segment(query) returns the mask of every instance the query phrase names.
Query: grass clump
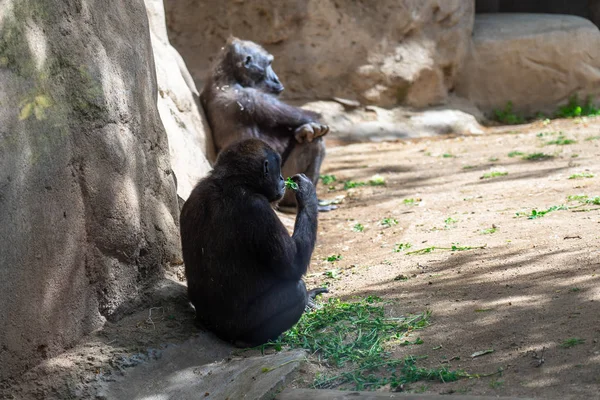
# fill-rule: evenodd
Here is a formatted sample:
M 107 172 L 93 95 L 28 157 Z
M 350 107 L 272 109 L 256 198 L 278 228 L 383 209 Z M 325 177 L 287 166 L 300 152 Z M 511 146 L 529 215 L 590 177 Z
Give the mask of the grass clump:
M 357 302 L 343 302 L 337 299 L 331 299 L 319 309 L 303 314 L 299 322 L 276 341 L 264 345 L 279 350 L 286 347 L 307 349 L 316 355 L 330 366 L 328 372 L 317 376 L 312 386 L 319 389 L 339 387 L 344 388 L 352 387 L 357 390 L 373 390 L 388 384 L 393 388 L 403 384 L 425 380 L 454 381 L 470 375 L 462 371 L 452 371 L 445 367 L 430 369 L 417 366 L 418 357 L 408 357 L 404 359 L 393 359 L 387 346 L 390 342 L 404 340 L 407 334 L 425 327 L 429 324 L 430 312 L 396 318 L 386 317 L 382 300 L 376 297 L 370 296 Z
M 555 139 L 550 141 L 548 141 L 544 144 L 549 145 L 567 145 L 577 143 L 577 141 L 573 139 L 568 139 L 560 132 L 559 136 Z
M 406 253 L 408 255 L 417 255 L 430 253 L 436 250 L 457 251 L 465 251 L 477 249 L 484 249 L 487 245 L 479 246 L 461 246 L 457 243 L 450 247 L 446 247 L 432 246 L 417 250 Z
M 585 172 L 581 173 L 578 173 L 570 175 L 568 179 L 576 179 L 593 178 L 595 175 L 592 173 Z
M 337 178 L 334 176 L 336 175 L 320 175 L 320 178 L 323 184 L 325 185 L 329 185 L 337 181 Z
M 352 181 L 349 180 L 344 182 L 344 189 L 346 190 L 358 187 L 365 186 L 366 184 L 365 182 L 353 181 Z
M 508 157 L 513 158 L 519 156 L 523 156 L 526 154 L 520 151 L 512 151 L 508 153 Z
M 332 255 L 325 258 L 325 261 L 330 262 L 334 262 L 338 261 L 342 259 L 342 255 L 338 254 L 339 255 Z
M 385 218 L 379 223 L 383 226 L 388 228 L 390 227 L 398 224 L 398 222 L 396 219 L 392 218 Z
M 353 231 L 356 232 L 363 232 L 364 230 L 364 225 L 358 223 L 353 226 Z
M 524 122 L 524 119 L 513 112 L 513 104 L 510 100 L 506 105 L 503 110 L 494 110 L 494 115 L 496 120 L 501 123 L 508 125 L 520 124 Z
M 548 154 L 540 152 L 536 153 L 532 153 L 528 154 L 523 157 L 524 160 L 533 161 L 537 161 L 541 160 L 550 159 L 554 157 L 553 155 Z
M 482 179 L 489 179 L 504 176 L 508 175 L 508 172 L 504 171 L 491 171 L 486 173 L 485 173 L 479 178 Z
M 585 141 L 591 141 L 600 140 L 600 136 L 590 136 L 585 139 Z
M 372 186 L 385 186 L 386 182 L 384 177 L 380 175 L 374 175 L 368 182 L 369 185 Z
M 539 210 L 533 209 L 530 213 L 526 213 L 518 212 L 515 214 L 520 217 L 521 216 L 525 216 L 529 219 L 535 219 L 543 217 L 548 213 L 560 210 L 568 210 L 568 207 L 564 205 L 554 205 L 545 210 Z
M 418 205 L 421 201 L 421 199 L 419 198 L 406 198 L 408 199 L 404 199 L 403 202 L 404 205 L 409 205 L 413 206 L 414 205 Z
M 570 118 L 586 116 L 596 116 L 600 115 L 600 110 L 593 103 L 591 97 L 588 97 L 585 103 L 580 103 L 578 95 L 573 95 L 569 100 L 567 104 L 559 108 L 555 115 L 559 118 Z
M 393 251 L 396 252 L 400 252 L 404 250 L 408 249 L 412 247 L 412 244 L 408 243 L 399 243 L 395 245 Z
M 585 340 L 580 338 L 571 338 L 564 340 L 560 345 L 560 347 L 565 348 L 569 348 L 573 347 L 577 345 L 584 344 L 585 342 Z
M 497 227 L 493 225 L 491 228 L 488 228 L 481 231 L 482 234 L 492 234 L 496 232 L 498 228 Z

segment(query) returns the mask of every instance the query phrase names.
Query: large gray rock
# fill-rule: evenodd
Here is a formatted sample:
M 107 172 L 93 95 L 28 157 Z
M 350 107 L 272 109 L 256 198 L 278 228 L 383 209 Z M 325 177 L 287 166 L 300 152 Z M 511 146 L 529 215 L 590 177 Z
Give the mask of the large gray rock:
M 345 143 L 372 141 L 377 142 L 449 134 L 483 134 L 484 130 L 473 114 L 477 115 L 477 110 L 473 110 L 452 98 L 450 107 L 440 107 L 419 112 L 403 107 L 398 107 L 387 109 L 375 106 L 357 107 L 348 111 L 342 104 L 328 101 L 321 101 L 306 103 L 303 107 L 320 113 L 324 122 L 330 126 L 331 130 L 327 139 Z
M 209 70 L 210 63 L 230 34 L 262 44 L 275 56 L 274 67 L 287 89 L 286 96 L 290 98 L 325 98 L 334 96 L 358 99 L 364 102 L 384 106 L 400 104 L 424 106 L 443 102 L 455 83 L 455 79 L 467 51 L 473 24 L 474 1 L 456 0 L 380 0 L 375 3 L 350 0 L 266 0 L 225 2 L 218 0 L 179 0 L 166 3 L 168 25 L 171 39 L 186 60 L 199 87 Z
M 169 43 L 162 0 L 145 0 L 150 26 L 151 37 L 158 82 L 158 108 L 160 116 L 168 136 L 171 165 L 177 179 L 177 192 L 180 197 L 185 200 L 197 182 L 208 173 L 211 167 L 206 156 L 214 161 L 215 153 L 209 130 L 196 97 L 198 93 L 194 82 L 182 58 L 174 47 Z
M 177 199 L 169 159 L 167 139 L 156 106 L 157 88 L 146 12 L 142 0 L 89 1 L 39 0 L 6 0 L 0 3 L 0 238 L 0 380 L 14 374 L 72 345 L 83 335 L 101 326 L 106 318 L 117 318 L 134 304 L 145 289 L 162 275 L 164 266 L 180 256 L 176 219 Z
M 514 110 L 525 113 L 546 112 L 555 111 L 559 103 L 566 102 L 571 95 L 578 93 L 581 98 L 600 95 L 600 30 L 588 20 L 575 16 L 540 14 L 481 14 L 476 16 L 471 50 L 457 84 L 456 93 L 471 101 L 485 112 L 504 108 L 508 101 L 512 101 Z

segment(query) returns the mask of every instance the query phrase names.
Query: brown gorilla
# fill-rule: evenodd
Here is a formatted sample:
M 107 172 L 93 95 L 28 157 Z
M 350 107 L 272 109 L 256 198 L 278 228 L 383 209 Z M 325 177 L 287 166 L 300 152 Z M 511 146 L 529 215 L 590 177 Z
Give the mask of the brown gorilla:
M 321 165 L 325 156 L 325 145 L 322 138 L 329 130 L 328 126 L 318 123 L 318 114 L 288 105 L 278 100 L 276 96 L 285 90 L 271 66 L 274 57 L 256 43 L 235 38 L 230 38 L 220 54 L 212 73 L 208 78 L 200 97 L 212 132 L 217 154 L 234 142 L 244 138 L 259 138 L 266 142 L 282 156 L 283 173 L 286 177 L 301 173 L 306 174 L 315 186 L 318 181 Z M 283 206 L 296 206 L 295 197 L 289 192 L 280 203 Z M 327 211 L 333 207 L 321 207 L 320 211 Z

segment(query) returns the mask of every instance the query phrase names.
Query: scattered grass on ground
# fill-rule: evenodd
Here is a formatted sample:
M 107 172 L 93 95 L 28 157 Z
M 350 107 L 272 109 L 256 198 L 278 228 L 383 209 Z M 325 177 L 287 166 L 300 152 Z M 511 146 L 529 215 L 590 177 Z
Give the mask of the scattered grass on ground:
M 403 202 L 404 205 L 418 205 L 421 201 L 421 199 L 419 198 L 406 198 L 408 199 L 404 199 Z
M 522 212 L 517 212 L 516 214 L 518 217 L 525 216 L 529 219 L 535 219 L 543 217 L 548 213 L 560 210 L 568 210 L 568 207 L 565 205 L 554 205 L 545 210 L 541 210 L 533 209 L 530 213 Z
M 344 181 L 344 189 L 346 190 L 363 186 L 367 185 L 366 184 L 365 182 L 354 181 L 346 180 L 348 181 Z
M 358 232 L 363 232 L 364 230 L 364 226 L 362 224 L 358 223 L 353 226 L 353 231 Z
M 378 175 L 374 175 L 368 182 L 370 186 L 383 186 L 386 184 L 385 179 L 383 176 Z
M 381 220 L 380 224 L 385 227 L 390 227 L 398 224 L 398 222 L 396 219 L 392 218 L 385 218 Z
M 417 250 L 405 253 L 408 255 L 417 255 L 430 253 L 436 250 L 457 251 L 465 251 L 477 249 L 484 249 L 487 245 L 479 246 L 461 246 L 457 243 L 450 247 L 446 247 L 432 246 Z
M 508 157 L 512 158 L 515 157 L 519 156 L 523 156 L 526 154 L 520 151 L 516 150 L 508 153 Z
M 337 178 L 334 176 L 336 175 L 320 175 L 320 178 L 323 184 L 325 185 L 329 185 L 337 181 Z
M 504 171 L 491 171 L 483 174 L 480 178 L 481 179 L 489 179 L 508 175 L 508 172 Z
M 600 140 L 600 136 L 590 136 L 585 139 L 585 141 L 591 141 Z
M 325 258 L 326 261 L 329 262 L 334 262 L 338 261 L 342 259 L 342 255 L 338 254 L 336 255 L 332 255 Z
M 396 252 L 400 252 L 404 250 L 408 249 L 412 247 L 412 244 L 408 243 L 399 243 L 395 245 L 393 251 Z
M 480 232 L 483 234 L 492 234 L 496 232 L 498 228 L 497 227 L 493 225 L 492 227 L 485 229 Z
M 570 348 L 576 346 L 576 345 L 580 345 L 585 343 L 585 340 L 580 338 L 571 338 L 564 340 L 560 345 L 560 347 L 565 348 Z
M 578 179 L 589 178 L 593 178 L 595 175 L 592 173 L 584 172 L 582 173 L 578 173 L 570 175 L 568 179 Z
M 560 132 L 558 137 L 556 139 L 549 141 L 548 141 L 544 144 L 548 145 L 567 145 L 577 143 L 577 141 L 573 139 L 568 139 Z
M 449 382 L 472 376 L 463 371 L 452 371 L 446 367 L 424 368 L 417 365 L 419 358 L 412 356 L 401 359 L 391 359 L 390 344 L 403 342 L 410 333 L 424 328 L 429 324 L 430 312 L 402 317 L 386 317 L 382 299 L 370 296 L 358 302 L 343 302 L 334 298 L 323 304 L 322 308 L 303 314 L 299 322 L 276 341 L 267 344 L 262 347 L 280 350 L 284 347 L 307 349 L 323 363 L 328 364 L 328 372 L 317 375 L 312 386 L 316 388 L 352 388 L 358 390 L 373 390 L 388 384 L 393 388 L 418 381 L 434 381 Z
M 539 152 L 535 153 L 530 153 L 524 156 L 523 159 L 525 160 L 532 161 L 536 161 L 550 159 L 554 157 L 553 155 L 547 154 L 542 152 Z

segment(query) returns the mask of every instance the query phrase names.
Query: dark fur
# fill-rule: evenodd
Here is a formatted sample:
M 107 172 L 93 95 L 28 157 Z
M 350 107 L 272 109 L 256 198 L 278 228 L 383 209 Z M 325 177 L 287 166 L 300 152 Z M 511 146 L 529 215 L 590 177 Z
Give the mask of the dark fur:
M 316 186 L 320 167 L 325 154 L 324 145 L 321 138 L 317 138 L 310 143 L 298 144 L 294 136 L 298 128 L 304 125 L 317 122 L 318 114 L 288 105 L 278 100 L 276 96 L 284 89 L 271 66 L 274 57 L 256 43 L 230 38 L 220 55 L 211 76 L 208 77 L 200 97 L 212 132 L 217 154 L 234 142 L 244 138 L 259 138 L 265 141 L 282 156 L 284 169 L 290 157 L 309 154 L 309 164 L 291 161 L 296 165 L 289 174 L 306 173 Z
M 184 205 L 180 216 L 180 227 L 189 298 L 195 307 L 198 321 L 221 338 L 245 346 L 254 346 L 275 338 L 297 322 L 314 292 L 308 293 L 301 278 L 306 273 L 315 244 L 317 228 L 317 201 L 314 186 L 305 176 L 294 176 L 300 188 L 296 193 L 298 209 L 294 232 L 291 237 L 269 204 L 280 199 L 285 189 L 280 169 L 280 156 L 261 140 L 251 139 L 234 144 L 221 153 L 210 175 L 199 182 Z

